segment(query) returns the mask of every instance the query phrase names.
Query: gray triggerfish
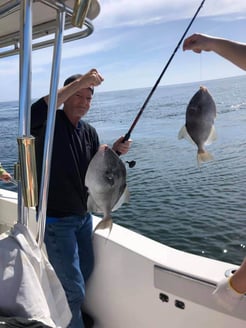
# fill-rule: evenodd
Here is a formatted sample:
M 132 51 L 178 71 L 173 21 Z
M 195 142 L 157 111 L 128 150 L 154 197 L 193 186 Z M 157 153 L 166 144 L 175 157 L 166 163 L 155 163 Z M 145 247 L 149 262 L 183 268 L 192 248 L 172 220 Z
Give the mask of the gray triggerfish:
M 87 186 L 89 194 L 87 202 L 87 210 L 96 213 L 103 213 L 103 218 L 94 229 L 94 233 L 98 229 L 102 229 L 109 228 L 109 233 L 112 228 L 112 219 L 111 212 L 116 210 L 124 203 L 128 202 L 129 198 L 129 194 L 126 182 L 126 169 L 125 165 L 118 155 L 110 148 L 106 145 L 101 145 L 99 149 L 92 159 L 87 170 L 85 180 L 85 185 Z
M 194 95 L 191 99 L 187 107 L 186 112 L 186 122 L 179 132 L 178 137 L 180 139 L 185 138 L 191 142 L 196 144 L 198 148 L 197 157 L 198 164 L 208 161 L 213 159 L 213 157 L 209 152 L 205 150 L 205 145 L 211 144 L 216 138 L 216 134 L 214 126 L 214 121 L 216 117 L 216 106 L 214 101 L 211 95 L 206 87 L 200 85 L 200 88 Z

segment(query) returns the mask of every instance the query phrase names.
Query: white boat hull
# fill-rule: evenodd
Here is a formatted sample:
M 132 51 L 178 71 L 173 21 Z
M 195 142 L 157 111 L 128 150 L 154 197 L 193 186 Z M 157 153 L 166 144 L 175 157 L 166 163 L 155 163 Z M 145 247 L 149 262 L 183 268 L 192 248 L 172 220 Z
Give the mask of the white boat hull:
M 166 246 L 115 224 L 109 237 L 107 231 L 99 231 L 94 235 L 95 269 L 87 285 L 85 310 L 93 316 L 96 328 L 160 328 L 165 327 L 178 328 L 182 327 L 197 328 L 225 328 L 230 327 L 243 328 L 246 324 L 246 296 L 233 311 L 228 311 L 217 303 L 212 293 L 217 283 L 224 277 L 227 270 L 236 269 L 236 265 L 210 259 L 180 251 Z M 17 206 L 16 193 L 0 189 L 0 220 L 2 232 L 12 226 L 16 220 Z M 35 210 L 31 208 L 29 221 L 31 230 L 35 233 L 36 229 Z M 94 217 L 94 225 L 100 218 Z

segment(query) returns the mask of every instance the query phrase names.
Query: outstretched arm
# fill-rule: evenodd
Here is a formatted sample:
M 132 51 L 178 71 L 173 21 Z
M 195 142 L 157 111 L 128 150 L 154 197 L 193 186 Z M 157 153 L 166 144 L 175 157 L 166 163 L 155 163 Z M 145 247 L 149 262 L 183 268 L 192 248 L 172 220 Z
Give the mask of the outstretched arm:
M 183 46 L 183 50 L 192 50 L 197 53 L 201 53 L 203 51 L 212 51 L 230 61 L 242 69 L 246 71 L 246 44 L 221 38 L 211 36 L 203 34 L 194 34 L 184 40 Z
M 71 96 L 76 93 L 79 89 L 88 88 L 92 86 L 97 86 L 101 84 L 101 83 L 104 79 L 96 69 L 91 69 L 90 71 L 71 83 L 63 87 L 58 90 L 57 101 L 57 108 L 58 108 Z M 45 102 L 48 104 L 49 99 L 49 95 L 48 95 L 44 97 Z

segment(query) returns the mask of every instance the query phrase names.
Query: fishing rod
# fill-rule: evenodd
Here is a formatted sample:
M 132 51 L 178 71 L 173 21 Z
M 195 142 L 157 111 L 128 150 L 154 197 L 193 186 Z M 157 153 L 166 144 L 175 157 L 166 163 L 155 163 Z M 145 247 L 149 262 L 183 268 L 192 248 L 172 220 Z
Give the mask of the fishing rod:
M 184 33 L 179 41 L 177 45 L 160 75 L 156 82 L 152 88 L 144 103 L 140 109 L 134 120 L 127 133 L 126 133 L 122 142 L 123 142 L 127 141 L 130 137 L 132 132 L 140 118 L 144 110 L 152 96 L 157 87 L 166 71 L 177 51 L 185 37 L 187 33 L 195 19 L 202 7 L 205 2 L 205 0 L 203 0 L 197 10 L 190 22 Z M 128 163 L 130 168 L 135 166 L 136 162 L 134 161 L 129 161 L 131 162 L 126 162 Z M 118 155 L 120 155 L 119 151 L 118 153 L 117 151 Z

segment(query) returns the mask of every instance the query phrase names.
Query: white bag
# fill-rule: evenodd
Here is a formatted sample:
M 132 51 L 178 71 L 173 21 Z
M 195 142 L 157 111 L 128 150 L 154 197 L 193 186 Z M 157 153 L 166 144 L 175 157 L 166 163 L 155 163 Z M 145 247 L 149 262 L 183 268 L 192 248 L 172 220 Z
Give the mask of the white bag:
M 0 316 L 13 317 L 20 317 L 40 321 L 50 327 L 67 327 L 71 319 L 71 314 L 64 290 L 56 275 L 54 270 L 48 261 L 44 253 L 39 247 L 28 228 L 24 225 L 17 223 L 11 230 L 10 235 L 0 238 Z

